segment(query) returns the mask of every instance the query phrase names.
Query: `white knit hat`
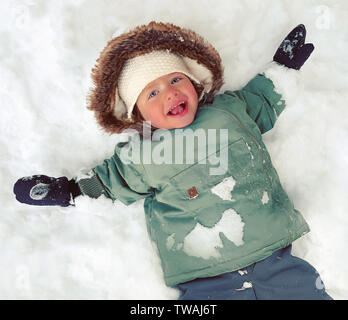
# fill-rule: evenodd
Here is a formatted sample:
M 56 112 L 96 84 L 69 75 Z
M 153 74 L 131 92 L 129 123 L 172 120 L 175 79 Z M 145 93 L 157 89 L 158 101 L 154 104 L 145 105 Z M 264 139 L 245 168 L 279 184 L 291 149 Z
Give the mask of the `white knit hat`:
M 119 77 L 115 100 L 116 102 L 114 113 L 118 119 L 123 119 L 126 114 L 128 119 L 132 119 L 132 112 L 138 97 L 147 84 L 160 77 L 170 73 L 179 72 L 184 74 L 197 83 L 203 85 L 204 89 L 199 99 L 207 92 L 211 89 L 212 77 L 211 72 L 193 60 L 173 53 L 168 50 L 162 50 L 160 51 L 154 51 L 146 54 L 140 55 L 128 60 L 125 64 Z

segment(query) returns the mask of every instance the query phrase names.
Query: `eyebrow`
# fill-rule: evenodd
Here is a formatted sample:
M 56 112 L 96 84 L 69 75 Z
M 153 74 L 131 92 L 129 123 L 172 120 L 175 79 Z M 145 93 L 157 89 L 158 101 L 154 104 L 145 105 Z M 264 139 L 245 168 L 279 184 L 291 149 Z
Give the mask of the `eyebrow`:
M 150 90 L 155 87 L 156 87 L 156 84 L 152 84 L 154 85 L 151 85 L 147 87 L 144 88 L 144 92 L 146 92 Z

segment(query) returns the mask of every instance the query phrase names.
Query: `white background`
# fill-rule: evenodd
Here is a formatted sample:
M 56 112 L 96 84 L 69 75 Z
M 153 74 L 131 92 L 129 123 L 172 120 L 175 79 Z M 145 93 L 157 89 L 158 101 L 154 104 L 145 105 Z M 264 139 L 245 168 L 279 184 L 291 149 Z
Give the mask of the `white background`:
M 264 139 L 284 187 L 297 208 L 302 212 L 311 228 L 311 232 L 294 243 L 294 254 L 312 263 L 319 272 L 331 296 L 336 299 L 348 299 L 348 232 L 348 150 L 347 146 L 348 130 L 348 6 L 346 1 L 291 1 L 264 0 L 234 1 L 230 0 L 166 1 L 35 0 L 9 1 L 1 0 L 0 5 L 0 151 L 1 210 L 0 218 L 0 299 L 176 299 L 179 292 L 165 286 L 158 256 L 147 235 L 141 201 L 128 207 L 103 198 L 95 200 L 79 196 L 75 207 L 64 208 L 27 206 L 16 201 L 12 192 L 13 185 L 18 178 L 35 174 L 74 177 L 81 168 L 91 168 L 111 156 L 117 137 L 104 134 L 97 125 L 92 112 L 86 109 L 86 97 L 91 86 L 90 73 L 100 52 L 111 38 L 138 25 L 154 20 L 173 23 L 196 31 L 214 45 L 221 55 L 225 69 L 225 84 L 222 90 L 240 88 L 269 62 L 281 41 L 293 27 L 300 23 L 306 24 L 308 42 L 314 43 L 315 50 L 300 72 L 286 71 L 279 76 L 288 105 L 273 130 L 265 135 Z

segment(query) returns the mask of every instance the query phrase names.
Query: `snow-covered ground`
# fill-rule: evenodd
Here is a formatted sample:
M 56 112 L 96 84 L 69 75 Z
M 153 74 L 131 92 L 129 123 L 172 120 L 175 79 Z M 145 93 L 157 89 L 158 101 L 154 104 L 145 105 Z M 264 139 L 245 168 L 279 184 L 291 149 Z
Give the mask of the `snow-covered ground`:
M 315 50 L 300 72 L 289 70 L 275 74 L 288 105 L 273 130 L 263 136 L 284 187 L 311 227 L 311 232 L 294 243 L 294 254 L 312 263 L 320 273 L 329 294 L 336 299 L 348 299 L 348 195 L 348 90 L 348 3 L 344 0 L 301 1 L 283 0 L 216 1 L 212 0 L 186 1 L 124 0 L 63 0 L 1 0 L 0 5 L 0 95 L 1 107 L 0 148 L 1 211 L 0 220 L 0 299 L 176 299 L 179 292 L 164 285 L 159 259 L 147 235 L 141 201 L 127 207 L 120 203 L 101 198 L 97 200 L 79 197 L 74 208 L 27 206 L 16 201 L 12 193 L 13 184 L 19 177 L 36 174 L 73 177 L 83 168 L 91 168 L 112 154 L 117 137 L 102 133 L 95 122 L 93 112 L 86 110 L 86 97 L 91 86 L 90 72 L 100 52 L 111 37 L 138 25 L 154 20 L 174 23 L 195 30 L 215 46 L 220 53 L 225 67 L 225 84 L 223 89 L 239 89 L 270 60 L 284 36 L 299 23 L 305 24 L 307 29 L 307 41 L 315 44 Z

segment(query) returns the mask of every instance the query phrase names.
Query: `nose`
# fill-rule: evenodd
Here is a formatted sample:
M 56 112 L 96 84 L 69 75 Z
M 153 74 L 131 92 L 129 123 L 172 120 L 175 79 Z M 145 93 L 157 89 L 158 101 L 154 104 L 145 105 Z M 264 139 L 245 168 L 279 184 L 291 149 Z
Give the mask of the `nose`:
M 173 99 L 175 99 L 179 94 L 178 90 L 174 88 L 170 87 L 169 89 L 168 87 L 167 94 L 167 100 L 170 101 Z

